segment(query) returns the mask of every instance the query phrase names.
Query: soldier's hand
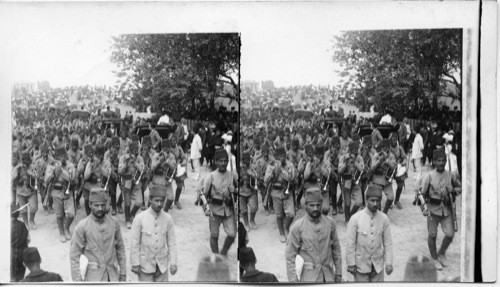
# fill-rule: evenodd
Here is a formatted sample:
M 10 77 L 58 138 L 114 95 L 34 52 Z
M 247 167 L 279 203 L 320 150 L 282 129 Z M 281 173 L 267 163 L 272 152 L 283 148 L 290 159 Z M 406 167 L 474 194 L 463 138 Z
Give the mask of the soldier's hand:
M 347 267 L 347 271 L 352 274 L 355 274 L 356 272 L 356 265 L 352 265 L 354 266 L 349 266 Z
M 134 273 L 139 274 L 140 270 L 140 266 L 138 265 L 136 266 L 132 266 L 131 271 Z
M 337 283 L 341 283 L 342 277 L 342 275 L 335 275 L 334 282 Z
M 204 212 L 207 217 L 211 216 L 211 211 L 209 207 L 207 206 L 204 210 Z
M 173 275 L 175 275 L 177 271 L 177 265 L 171 265 L 170 268 L 170 273 Z
M 386 271 L 387 275 L 390 275 L 393 271 L 393 266 L 388 264 L 387 266 L 386 264 Z
M 423 213 L 424 216 L 428 216 L 429 215 L 429 211 L 428 210 L 424 210 Z
M 119 282 L 126 282 L 126 275 L 119 275 Z

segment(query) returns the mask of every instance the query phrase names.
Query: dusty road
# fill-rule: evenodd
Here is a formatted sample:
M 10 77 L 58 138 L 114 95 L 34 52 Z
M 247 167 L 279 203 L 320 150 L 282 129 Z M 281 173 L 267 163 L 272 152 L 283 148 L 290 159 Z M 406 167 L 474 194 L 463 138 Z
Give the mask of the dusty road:
M 414 194 L 413 189 L 414 181 L 410 170 L 410 177 L 406 181 L 406 188 L 403 192 L 400 200 L 403 206 L 401 210 L 395 207 L 389 210 L 389 216 L 393 241 L 394 272 L 390 275 L 385 275 L 385 281 L 403 281 L 406 264 L 411 256 L 421 254 L 430 258 L 427 243 L 427 223 L 419 208 L 412 205 Z M 254 249 L 257 260 L 256 269 L 275 274 L 280 282 L 287 282 L 285 255 L 285 244 L 279 241 L 279 235 L 274 214 L 266 216 L 261 205 L 261 201 L 259 197 L 259 210 L 256 217 L 257 230 L 252 230 L 249 234 L 249 242 L 248 246 Z M 458 277 L 460 273 L 460 256 L 461 244 L 460 239 L 461 199 L 457 197 L 457 210 L 459 230 L 447 252 L 447 257 L 451 265 L 438 272 L 438 280 Z M 342 251 L 343 281 L 354 281 L 353 275 L 347 272 L 345 255 L 346 247 L 346 226 L 344 214 L 338 214 L 333 217 L 336 223 Z M 439 227 L 437 243 L 439 249 L 444 235 Z M 302 208 L 297 214 L 296 219 L 304 216 L 305 212 Z M 383 196 L 382 205 L 384 207 L 385 196 Z M 427 171 L 427 167 L 423 167 L 423 171 Z M 394 192 L 396 186 L 394 182 Z
M 169 275 L 169 281 L 196 281 L 199 262 L 204 256 L 210 255 L 208 219 L 203 213 L 201 207 L 193 205 L 196 198 L 195 187 L 197 182 L 188 177 L 185 182 L 185 188 L 182 192 L 180 202 L 183 208 L 179 210 L 174 206 L 169 212 L 173 217 L 176 229 L 178 256 L 178 271 L 176 275 Z M 57 227 L 55 214 L 45 216 L 43 210 L 37 213 L 36 221 L 39 229 L 30 231 L 31 237 L 30 246 L 38 247 L 42 258 L 42 269 L 59 273 L 65 282 L 72 282 L 69 257 L 70 242 L 63 243 L 59 242 L 59 233 Z M 130 272 L 129 243 L 129 230 L 125 227 L 124 214 L 118 214 L 114 217 L 119 221 L 127 252 L 127 282 L 138 282 L 137 274 Z M 236 254 L 237 242 L 235 242 L 229 251 L 227 260 L 229 265 L 232 280 L 237 280 L 238 271 Z M 77 222 L 86 216 L 84 209 L 78 209 L 76 218 L 71 227 L 72 232 Z M 225 234 L 221 226 L 219 244 L 221 249 Z M 207 174 L 205 167 L 201 167 L 202 175 Z M 38 206 L 41 208 L 41 201 Z M 83 204 L 83 198 L 80 203 Z

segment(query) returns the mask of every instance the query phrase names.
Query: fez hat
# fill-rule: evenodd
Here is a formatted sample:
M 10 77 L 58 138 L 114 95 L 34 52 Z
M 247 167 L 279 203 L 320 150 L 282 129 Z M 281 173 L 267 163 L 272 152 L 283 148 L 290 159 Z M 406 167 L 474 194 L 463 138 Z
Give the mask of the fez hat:
M 322 201 L 322 197 L 321 192 L 317 187 L 313 187 L 308 189 L 305 191 L 305 202 L 315 202 Z
M 278 147 L 277 149 L 276 147 L 275 153 L 275 157 L 282 156 L 286 155 L 286 152 L 284 147 Z
M 314 152 L 313 146 L 310 144 L 306 144 L 304 148 L 305 148 L 306 155 L 307 154 L 309 154 Z
M 149 196 L 152 197 L 161 197 L 165 198 L 167 194 L 167 190 L 166 186 L 160 185 L 155 185 L 151 187 L 150 190 Z
M 107 201 L 107 199 L 106 190 L 102 188 L 94 188 L 90 190 L 89 201 L 92 202 L 103 202 Z
M 435 160 L 439 158 L 446 158 L 446 154 L 444 148 L 438 148 L 433 151 L 433 159 Z
M 226 150 L 222 148 L 220 148 L 216 150 L 214 155 L 214 159 L 217 160 L 224 158 L 228 159 L 228 154 Z
M 116 145 L 120 145 L 120 140 L 118 136 L 113 136 L 115 137 L 112 137 L 111 143 L 113 146 Z
M 382 198 L 382 188 L 378 185 L 370 184 L 370 186 L 369 184 L 365 193 L 365 197 L 367 198 L 372 197 Z
M 340 146 L 340 140 L 339 136 L 335 136 L 332 138 L 332 142 L 331 142 L 333 146 Z
M 104 154 L 106 150 L 105 146 L 101 144 L 97 144 L 95 149 L 95 153 L 97 156 L 104 155 Z
M 252 248 L 250 247 L 244 247 L 239 249 L 239 259 L 241 264 L 244 265 L 251 263 L 256 263 L 256 258 Z
M 149 136 L 144 136 L 142 139 L 142 144 L 144 145 L 153 143 L 152 142 L 151 137 Z

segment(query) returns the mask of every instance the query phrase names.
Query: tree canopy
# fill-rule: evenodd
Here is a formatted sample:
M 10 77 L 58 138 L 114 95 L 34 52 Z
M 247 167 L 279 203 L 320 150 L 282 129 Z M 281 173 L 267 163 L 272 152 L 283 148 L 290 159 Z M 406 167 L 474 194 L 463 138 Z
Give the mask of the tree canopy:
M 378 112 L 390 107 L 398 117 L 424 109 L 437 108 L 437 99 L 441 96 L 447 96 L 461 103 L 462 35 L 462 29 L 434 29 L 432 30 L 389 30 L 367 31 L 347 31 L 338 36 L 334 37 L 333 56 L 333 61 L 339 64 L 343 71 L 337 71 L 342 80 L 337 89 L 349 96 L 354 96 L 354 103 L 363 110 L 368 110 L 372 104 Z
M 131 92 L 134 105 L 140 107 L 151 106 L 154 111 L 159 111 L 163 109 L 184 114 L 188 112 L 195 115 L 202 110 L 213 108 L 215 99 L 219 97 L 226 97 L 237 101 L 239 97 L 239 75 L 240 43 L 239 34 L 138 34 L 122 35 L 112 38 L 112 46 L 111 61 L 117 64 L 120 70 L 116 72 L 121 90 Z

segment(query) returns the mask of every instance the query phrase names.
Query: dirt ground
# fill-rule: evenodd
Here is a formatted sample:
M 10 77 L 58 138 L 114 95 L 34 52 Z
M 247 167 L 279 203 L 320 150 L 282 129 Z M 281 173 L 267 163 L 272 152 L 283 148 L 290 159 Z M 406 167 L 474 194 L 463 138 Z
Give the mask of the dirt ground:
M 393 264 L 394 270 L 391 275 L 385 274 L 385 281 L 403 281 L 406 264 L 411 256 L 421 254 L 430 258 L 427 242 L 427 226 L 426 219 L 422 214 L 420 208 L 412 205 L 414 198 L 414 182 L 412 178 L 413 174 L 410 170 L 409 178 L 405 181 L 406 187 L 401 196 L 400 201 L 404 208 L 400 210 L 395 207 L 389 210 L 388 215 L 390 220 L 393 243 Z M 251 230 L 249 234 L 249 242 L 248 246 L 253 248 L 257 259 L 256 269 L 275 274 L 280 282 L 287 282 L 285 254 L 285 243 L 279 242 L 279 234 L 276 223 L 276 218 L 274 214 L 266 216 L 259 196 L 259 210 L 256 217 L 257 230 Z M 456 203 L 459 229 L 447 251 L 447 256 L 450 266 L 445 267 L 442 271 L 438 271 L 438 280 L 446 280 L 460 276 L 460 260 L 461 244 L 460 240 L 461 200 L 459 196 Z M 343 281 L 354 281 L 353 275 L 347 272 L 346 259 L 346 225 L 344 214 L 336 214 L 334 218 L 339 236 L 342 253 L 342 273 Z M 439 227 L 437 243 L 438 251 L 444 236 Z M 305 215 L 304 209 L 300 209 L 297 214 L 296 219 Z M 429 167 L 425 166 L 422 171 L 427 171 Z M 382 205 L 384 207 L 385 196 L 383 196 Z M 394 182 L 394 191 L 397 186 Z
M 208 219 L 204 214 L 201 207 L 194 205 L 196 197 L 195 187 L 197 182 L 188 177 L 185 182 L 185 188 L 182 192 L 180 202 L 182 206 L 181 211 L 174 206 L 169 212 L 174 220 L 177 240 L 178 260 L 178 272 L 174 275 L 169 275 L 169 281 L 196 281 L 199 262 L 204 257 L 211 254 L 209 243 L 209 229 Z M 30 231 L 31 237 L 30 246 L 38 247 L 42 260 L 42 269 L 60 274 L 65 282 L 72 282 L 69 256 L 70 242 L 60 243 L 55 214 L 44 215 L 43 209 L 37 213 L 36 222 L 39 229 Z M 118 214 L 114 217 L 120 222 L 121 230 L 125 243 L 127 255 L 127 282 L 138 282 L 138 276 L 130 271 L 129 244 L 129 231 L 125 225 L 124 214 Z M 228 252 L 227 263 L 230 271 L 232 280 L 237 280 L 238 269 L 237 264 L 237 240 Z M 72 232 L 78 222 L 86 216 L 84 208 L 77 210 L 77 216 L 71 227 Z M 225 235 L 221 226 L 219 244 L 221 249 Z M 207 174 L 206 167 L 201 167 L 202 177 Z M 80 202 L 83 206 L 83 197 Z M 38 205 L 41 209 L 41 201 Z

